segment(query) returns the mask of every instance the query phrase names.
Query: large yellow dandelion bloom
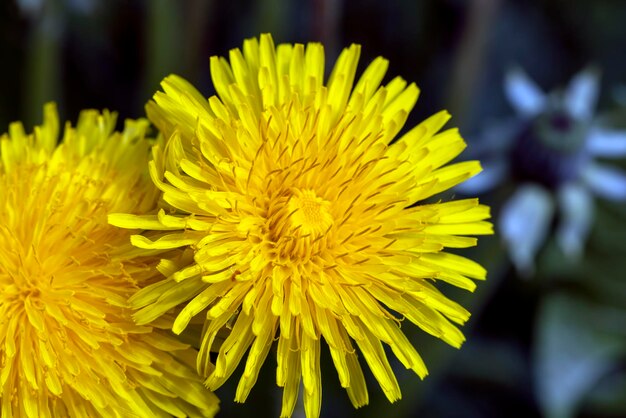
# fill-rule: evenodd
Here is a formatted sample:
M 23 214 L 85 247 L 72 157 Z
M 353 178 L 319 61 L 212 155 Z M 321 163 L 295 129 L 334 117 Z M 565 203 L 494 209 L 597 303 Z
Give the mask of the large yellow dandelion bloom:
M 209 388 L 216 389 L 228 379 L 247 351 L 247 358 L 234 400 L 244 402 L 275 339 L 277 343 L 277 384 L 284 388 L 281 416 L 291 416 L 302 379 L 306 416 L 319 416 L 321 401 L 320 350 L 325 339 L 341 382 L 356 408 L 369 402 L 361 365 L 365 360 L 390 402 L 402 397 L 382 343 L 387 344 L 403 365 L 423 377 L 428 373 L 424 363 L 399 326 L 403 318 L 457 348 L 465 338 L 455 325 L 466 322 L 470 313 L 443 295 L 433 284 L 437 279 L 471 291 L 476 287 L 472 279 L 485 279 L 486 270 L 468 259 L 441 251 L 446 247 L 462 248 L 476 245 L 476 239 L 464 235 L 492 233 L 488 209 L 473 199 L 427 204 L 418 203 L 465 180 L 481 171 L 478 162 L 465 162 L 444 166 L 466 147 L 456 128 L 438 133 L 450 115 L 440 112 L 396 139 L 418 96 L 418 88 L 397 77 L 381 87 L 388 64 L 384 58 L 374 59 L 354 85 L 360 49 L 356 44 L 342 51 L 326 85 L 324 81 L 324 52 L 321 44 L 275 46 L 269 34 L 230 52 L 230 65 L 224 58 L 211 58 L 211 71 L 218 97 L 205 98 L 179 76 L 167 77 L 147 109 L 149 117 L 167 138 L 166 146 L 154 148 L 149 171 L 163 198 L 163 209 L 155 216 L 111 215 L 110 222 L 121 227 L 160 231 L 131 237 L 134 246 L 151 250 L 188 248 L 190 257 L 160 262 L 166 278 L 138 292 L 131 300 L 139 324 L 146 324 L 182 303 L 172 330 L 179 334 L 196 314 L 207 316 L 197 364 Z M 218 351 L 215 369 L 208 369 L 209 351 Z M 231 329 L 230 335 L 221 343 L 224 328 Z
M 147 326 L 134 325 L 127 303 L 127 298 L 141 286 L 154 281 L 155 257 L 140 253 L 128 243 L 131 232 L 110 226 L 106 216 L 111 210 L 145 214 L 155 206 L 158 192 L 151 183 L 146 169 L 150 143 L 144 136 L 148 121 L 127 121 L 123 133 L 114 132 L 115 114 L 83 111 L 76 128 L 66 125 L 62 143 L 58 146 L 59 122 L 55 105 L 46 105 L 44 123 L 27 136 L 21 123 L 14 123 L 0 139 L 0 360 L 0 416 L 5 417 L 81 417 L 213 416 L 218 408 L 217 397 L 204 388 L 193 364 L 196 352 L 169 335 L 166 320 Z

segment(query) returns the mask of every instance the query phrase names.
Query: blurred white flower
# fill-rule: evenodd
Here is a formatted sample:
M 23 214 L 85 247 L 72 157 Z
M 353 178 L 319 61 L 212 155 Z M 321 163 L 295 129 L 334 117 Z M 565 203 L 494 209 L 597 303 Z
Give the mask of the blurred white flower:
M 626 131 L 610 129 L 593 120 L 599 92 L 599 72 L 590 68 L 574 76 L 565 90 L 547 94 L 519 68 L 507 74 L 504 87 L 506 96 L 516 112 L 516 117 L 492 126 L 482 134 L 476 146 L 484 167 L 483 172 L 457 188 L 461 192 L 474 194 L 489 191 L 510 177 L 520 183 L 513 195 L 503 206 L 499 218 L 499 232 L 514 264 L 520 273 L 530 276 L 534 270 L 534 258 L 551 232 L 555 212 L 557 217 L 555 237 L 560 248 L 567 257 L 576 257 L 581 254 L 593 220 L 594 196 L 612 200 L 626 200 L 626 174 L 620 170 L 595 161 L 595 157 L 614 158 L 626 156 Z
M 63 8 L 67 11 L 83 15 L 90 15 L 94 13 L 100 0 L 61 0 L 63 1 L 53 3 L 48 1 L 48 7 L 57 8 Z M 32 18 L 37 18 L 44 13 L 46 2 L 43 0 L 17 0 L 17 4 L 21 12 L 25 17 Z

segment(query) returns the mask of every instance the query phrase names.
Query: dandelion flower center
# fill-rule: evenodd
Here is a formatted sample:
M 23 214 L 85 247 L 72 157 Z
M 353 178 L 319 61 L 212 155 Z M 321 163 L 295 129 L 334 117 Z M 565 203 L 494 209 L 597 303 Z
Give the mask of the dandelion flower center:
M 322 238 L 326 235 L 333 224 L 333 218 L 330 212 L 330 202 L 316 195 L 312 189 L 301 189 L 293 187 L 272 198 L 269 207 L 267 218 L 269 240 L 274 250 L 266 254 L 277 261 L 288 260 L 293 263 L 307 262 L 311 256 L 318 254 L 323 248 Z
M 288 204 L 288 211 L 291 215 L 289 221 L 292 231 L 300 230 L 300 235 L 319 235 L 327 231 L 334 221 L 329 211 L 330 202 L 318 197 L 313 190 L 303 190 L 293 189 Z

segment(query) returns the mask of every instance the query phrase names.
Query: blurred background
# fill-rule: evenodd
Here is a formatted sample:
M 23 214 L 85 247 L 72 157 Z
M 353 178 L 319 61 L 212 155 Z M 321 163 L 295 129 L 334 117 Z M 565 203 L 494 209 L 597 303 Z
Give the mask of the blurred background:
M 595 118 L 584 123 L 612 127 L 618 146 L 625 140 L 620 130 L 626 128 L 626 2 L 613 0 L 359 0 L 227 0 L 144 0 L 2 0 L 0 6 L 0 127 L 20 118 L 29 128 L 40 121 L 44 102 L 57 101 L 63 119 L 75 121 L 82 108 L 106 108 L 118 111 L 120 119 L 142 117 L 144 105 L 158 88 L 161 78 L 171 73 L 181 74 L 208 96 L 213 94 L 208 64 L 210 55 L 227 55 L 230 48 L 241 47 L 243 39 L 271 31 L 277 43 L 323 41 L 329 67 L 343 47 L 355 42 L 362 45 L 360 69 L 379 54 L 391 60 L 388 78 L 398 75 L 417 83 L 423 93 L 406 126 L 410 127 L 437 111 L 447 108 L 453 115 L 451 126 L 459 126 L 475 155 L 515 160 L 520 152 L 500 151 L 499 135 L 485 135 L 504 121 L 515 120 L 524 127 L 508 136 L 515 144 L 532 129 L 537 117 L 520 117 L 514 102 L 524 99 L 524 88 L 517 99 L 506 93 L 503 82 L 512 68 L 522 68 L 544 92 L 566 87 L 574 75 L 589 67 L 600 77 Z M 564 212 L 557 210 L 548 219 L 532 252 L 533 268 L 522 272 L 510 260 L 516 249 L 503 245 L 501 234 L 482 239 L 474 252 L 462 252 L 487 266 L 490 277 L 472 295 L 442 286 L 443 292 L 458 300 L 474 314 L 464 330 L 468 341 L 459 351 L 411 327 L 403 327 L 425 359 L 431 375 L 423 382 L 395 363 L 404 399 L 390 406 L 372 376 L 368 375 L 370 406 L 354 411 L 338 382 L 327 352 L 323 356 L 323 417 L 622 417 L 626 417 L 626 208 L 622 195 L 612 196 L 612 188 L 626 187 L 616 175 L 604 198 L 592 199 L 594 209 L 589 216 L 589 231 L 576 255 L 565 254 L 554 236 Z M 270 355 L 246 405 L 232 403 L 236 379 L 219 390 L 223 417 L 277 416 L 281 393 L 274 383 L 275 362 Z M 547 198 L 558 202 L 559 185 L 527 178 L 517 172 L 479 197 L 493 207 L 494 223 L 499 224 L 503 209 L 523 184 L 535 181 Z M 568 179 L 578 180 L 577 166 L 562 165 L 562 153 L 545 153 L 546 140 L 535 137 L 529 161 L 543 157 L 548 167 L 560 166 Z M 624 148 L 600 156 L 609 159 L 614 171 L 626 167 Z M 530 211 L 512 220 L 522 230 L 535 219 Z

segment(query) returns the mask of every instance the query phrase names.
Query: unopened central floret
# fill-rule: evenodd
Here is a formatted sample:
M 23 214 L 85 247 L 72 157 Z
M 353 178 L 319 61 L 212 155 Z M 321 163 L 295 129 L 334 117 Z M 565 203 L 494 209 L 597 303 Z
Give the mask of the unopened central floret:
M 333 222 L 333 217 L 329 211 L 331 203 L 316 195 L 314 191 L 309 189 L 301 190 L 293 188 L 291 197 L 288 202 L 288 211 L 291 215 L 289 219 L 290 225 L 292 230 L 299 230 L 301 235 L 312 235 L 317 236 L 326 232 Z
M 331 211 L 331 203 L 319 196 L 311 189 L 290 188 L 275 196 L 271 200 L 267 216 L 267 227 L 268 237 L 275 249 L 274 253 L 279 259 L 305 262 L 328 247 L 326 238 L 333 225 L 334 220 Z

